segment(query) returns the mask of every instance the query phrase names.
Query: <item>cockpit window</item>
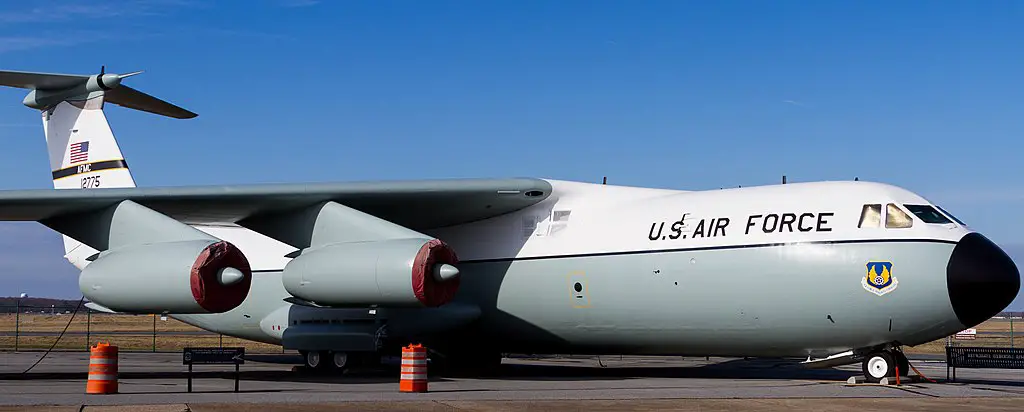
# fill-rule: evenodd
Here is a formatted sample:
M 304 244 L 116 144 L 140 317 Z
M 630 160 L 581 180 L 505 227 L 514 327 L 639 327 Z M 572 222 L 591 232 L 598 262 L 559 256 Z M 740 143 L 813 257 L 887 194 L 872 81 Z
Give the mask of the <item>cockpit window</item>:
M 886 228 L 908 228 L 912 227 L 913 222 L 909 215 L 908 215 L 896 205 L 892 203 L 887 204 L 886 217 Z
M 904 204 L 903 206 L 920 219 L 926 223 L 935 224 L 948 224 L 953 222 L 934 208 L 928 205 L 918 205 Z
M 940 206 L 934 206 L 937 208 L 944 214 L 962 226 L 967 226 L 965 223 L 960 220 L 955 216 L 944 209 Z
M 880 226 L 881 218 L 881 204 L 867 204 L 863 206 L 858 227 L 861 228 L 876 228 Z

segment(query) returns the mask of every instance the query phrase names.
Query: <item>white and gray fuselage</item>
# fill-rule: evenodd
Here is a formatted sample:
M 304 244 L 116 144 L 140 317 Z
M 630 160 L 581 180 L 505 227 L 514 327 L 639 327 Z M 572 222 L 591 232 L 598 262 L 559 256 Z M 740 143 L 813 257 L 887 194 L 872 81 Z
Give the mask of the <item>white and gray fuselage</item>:
M 938 339 L 979 323 L 1006 306 L 1001 297 L 984 296 L 1019 283 L 1019 274 L 976 275 L 992 265 L 982 260 L 991 243 L 914 193 L 891 185 L 863 182 L 819 182 L 693 192 L 549 181 L 554 189 L 550 198 L 523 210 L 478 222 L 426 231 L 450 244 L 458 254 L 462 281 L 454 303 L 479 306 L 480 318 L 456 332 L 445 330 L 437 333 L 508 352 L 545 353 L 599 353 L 749 356 L 822 356 L 890 343 L 915 345 Z M 255 272 L 250 295 L 240 307 L 225 313 L 175 316 L 182 320 L 216 332 L 264 342 L 280 343 L 285 330 L 298 324 L 294 316 L 273 316 L 291 310 L 279 275 L 294 248 L 242 228 L 199 227 L 240 247 L 250 258 Z M 957 273 L 950 273 L 958 244 L 970 239 L 957 259 L 968 260 Z M 309 309 L 306 316 L 330 318 L 339 309 Z M 934 215 L 916 215 L 928 208 Z
M 934 340 L 978 324 L 1005 308 L 1020 290 L 1019 270 L 997 246 L 916 194 L 894 186 L 864 182 L 821 182 L 703 191 L 679 191 L 532 179 L 438 181 L 157 188 L 138 188 L 103 113 L 104 102 L 176 118 L 193 118 L 197 114 L 119 84 L 127 75 L 80 75 L 0 71 L 0 85 L 31 90 L 22 103 L 41 112 L 54 191 L 0 191 L 0 220 L 38 221 L 62 234 L 66 259 L 82 270 L 78 285 L 91 303 L 130 313 L 205 313 L 175 317 L 211 331 L 303 350 L 308 353 L 362 351 L 395 336 L 436 346 L 462 346 L 502 352 L 651 354 L 820 357 L 852 351 L 873 353 Z M 428 261 L 433 268 L 449 270 L 445 280 L 426 275 Z M 879 354 L 882 374 L 896 357 Z M 352 305 L 343 309 L 316 306 Z

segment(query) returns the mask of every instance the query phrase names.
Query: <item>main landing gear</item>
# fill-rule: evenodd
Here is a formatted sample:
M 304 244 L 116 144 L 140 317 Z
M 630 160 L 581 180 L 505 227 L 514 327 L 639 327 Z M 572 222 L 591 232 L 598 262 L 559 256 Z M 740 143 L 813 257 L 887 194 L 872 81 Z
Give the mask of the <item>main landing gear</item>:
M 864 359 L 862 365 L 862 369 L 865 377 L 869 382 L 876 383 L 885 377 L 894 378 L 897 373 L 897 368 L 901 377 L 909 375 L 909 360 L 901 350 L 893 348 L 875 351 L 868 354 Z
M 370 364 L 372 354 L 368 353 L 352 353 L 337 351 L 299 351 L 303 357 L 306 368 L 314 371 L 323 372 L 331 372 L 342 373 L 356 366 Z

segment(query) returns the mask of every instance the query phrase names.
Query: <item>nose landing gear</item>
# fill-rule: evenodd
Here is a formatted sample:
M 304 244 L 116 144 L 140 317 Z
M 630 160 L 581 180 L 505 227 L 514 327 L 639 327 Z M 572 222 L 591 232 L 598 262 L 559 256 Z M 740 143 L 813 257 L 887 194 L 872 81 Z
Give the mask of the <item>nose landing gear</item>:
M 905 376 L 909 376 L 909 361 L 905 354 L 900 350 L 896 348 L 890 348 L 871 352 L 865 357 L 862 364 L 862 370 L 866 379 L 870 382 L 877 383 L 883 378 L 894 378 L 898 372 L 901 377 Z

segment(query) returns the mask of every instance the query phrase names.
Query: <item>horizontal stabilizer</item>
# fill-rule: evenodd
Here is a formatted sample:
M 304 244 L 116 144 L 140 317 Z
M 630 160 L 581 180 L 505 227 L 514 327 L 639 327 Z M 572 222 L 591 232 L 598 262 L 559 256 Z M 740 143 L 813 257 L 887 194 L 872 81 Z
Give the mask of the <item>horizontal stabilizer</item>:
M 26 106 L 38 109 L 48 109 L 63 101 L 88 98 L 101 92 L 105 97 L 105 101 L 128 108 L 179 119 L 195 118 L 197 114 L 122 84 L 122 79 L 142 73 L 136 72 L 122 75 L 107 73 L 102 69 L 97 75 L 80 75 L 11 71 L 0 71 L 0 85 L 5 86 L 32 90 L 25 98 L 23 102 Z
M 59 90 L 72 88 L 88 81 L 91 76 L 45 73 L 10 71 L 0 71 L 0 85 L 17 88 L 39 90 Z
M 122 85 L 119 87 L 111 90 L 106 93 L 106 101 L 124 107 L 179 119 L 195 118 L 197 114 L 127 86 Z

